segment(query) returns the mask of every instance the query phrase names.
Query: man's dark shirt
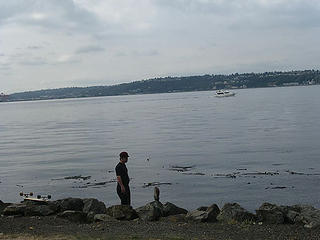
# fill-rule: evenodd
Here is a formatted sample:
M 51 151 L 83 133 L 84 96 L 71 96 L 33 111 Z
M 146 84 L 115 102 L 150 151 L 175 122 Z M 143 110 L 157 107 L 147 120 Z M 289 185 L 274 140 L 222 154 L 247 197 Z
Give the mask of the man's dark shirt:
M 123 184 L 123 185 L 128 187 L 130 179 L 129 181 L 128 171 L 125 164 L 120 162 L 119 162 L 116 167 L 115 169 L 116 171 L 116 176 L 120 176 Z

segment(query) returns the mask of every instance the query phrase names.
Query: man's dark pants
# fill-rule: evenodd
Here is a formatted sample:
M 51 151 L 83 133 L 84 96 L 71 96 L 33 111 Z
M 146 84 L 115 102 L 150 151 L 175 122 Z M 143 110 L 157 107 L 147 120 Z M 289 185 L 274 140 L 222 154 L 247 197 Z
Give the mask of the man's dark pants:
M 123 193 L 121 192 L 121 188 L 119 184 L 117 186 L 117 193 L 119 197 L 121 200 L 121 205 L 129 205 L 131 204 L 130 193 L 130 189 L 128 185 L 123 187 L 125 187 L 125 193 Z

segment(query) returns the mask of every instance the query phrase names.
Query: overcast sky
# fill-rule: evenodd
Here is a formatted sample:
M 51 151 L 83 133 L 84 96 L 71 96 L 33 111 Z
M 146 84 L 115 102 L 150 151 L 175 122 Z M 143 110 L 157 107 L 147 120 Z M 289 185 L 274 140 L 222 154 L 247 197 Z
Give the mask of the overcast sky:
M 285 70 L 320 69 L 320 0 L 315 0 L 0 0 L 0 92 L 11 93 L 19 91 L 78 86 L 109 85 L 157 77 L 244 72 L 259 72 Z

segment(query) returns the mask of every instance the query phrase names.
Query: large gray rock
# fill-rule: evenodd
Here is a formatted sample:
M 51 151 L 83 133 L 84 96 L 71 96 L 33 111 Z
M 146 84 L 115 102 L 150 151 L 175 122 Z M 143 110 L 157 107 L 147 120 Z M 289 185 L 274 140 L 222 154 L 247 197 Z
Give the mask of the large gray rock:
M 301 223 L 303 222 L 299 221 L 299 217 L 301 210 L 301 208 L 296 206 L 279 206 L 280 209 L 284 215 L 284 223 L 288 223 L 290 224 L 297 223 Z
M 25 216 L 47 216 L 55 214 L 57 212 L 55 208 L 50 205 L 30 205 L 26 207 L 24 213 Z
M 164 207 L 161 202 L 157 201 L 154 201 L 149 203 L 144 206 L 137 208 L 136 211 L 138 214 L 140 219 L 141 219 L 145 221 L 154 221 L 159 220 L 160 217 L 164 216 L 164 210 L 163 212 Z
M 280 207 L 274 204 L 268 203 L 263 203 L 257 211 L 256 209 L 256 213 L 258 221 L 267 223 L 272 224 L 281 224 L 285 222 L 285 216 L 283 208 Z
M 173 204 L 173 203 L 168 202 L 163 205 L 163 216 L 168 216 L 182 214 L 187 214 L 188 212 L 187 210 L 179 207 Z
M 215 204 L 213 204 L 207 208 L 206 212 L 208 213 L 208 217 L 207 222 L 216 222 L 217 220 L 217 216 L 219 215 L 220 211 L 219 207 Z
M 83 199 L 83 204 L 84 204 L 83 208 L 83 212 L 88 214 L 89 212 L 93 212 L 95 214 L 105 214 L 106 212 L 106 207 L 104 203 L 95 199 L 91 198 L 89 199 Z
M 3 215 L 10 216 L 24 216 L 25 211 L 27 206 L 25 203 L 21 203 L 17 204 L 12 204 L 6 207 L 3 211 Z
M 58 214 L 57 217 L 63 218 L 68 220 L 72 222 L 80 223 L 84 223 L 87 222 L 87 215 L 83 212 L 81 211 L 67 210 L 63 212 Z
M 190 221 L 199 222 L 206 222 L 208 218 L 208 213 L 205 211 L 198 210 L 194 210 L 190 212 L 189 211 L 187 215 L 186 214 L 186 219 Z
M 3 211 L 7 206 L 12 205 L 9 203 L 5 203 L 0 200 L 0 215 L 1 215 Z
M 52 203 L 54 204 L 58 207 L 60 212 L 63 212 L 68 210 L 77 211 L 82 211 L 84 206 L 83 200 L 79 198 L 68 198 L 64 199 L 58 200 Z
M 309 228 L 316 228 L 320 226 L 320 210 L 308 205 L 295 205 L 293 206 L 283 206 L 282 208 L 284 212 L 285 216 L 286 219 L 291 223 L 299 223 L 304 224 L 304 227 Z
M 52 204 L 49 202 L 42 202 L 24 201 L 24 202 L 17 204 L 12 204 L 5 208 L 3 212 L 4 215 L 8 215 L 33 216 L 46 216 L 54 214 L 58 211 L 56 205 Z
M 100 221 L 107 222 L 113 222 L 117 221 L 116 219 L 106 214 L 97 214 L 95 215 L 93 220 L 96 222 L 102 222 Z
M 166 221 L 173 222 L 185 222 L 187 221 L 186 214 L 179 214 L 175 215 L 171 215 L 165 218 Z
M 320 210 L 315 208 L 311 206 L 306 205 L 302 205 L 301 207 L 301 211 L 299 216 L 299 220 L 302 219 L 300 220 L 304 223 L 304 227 L 309 228 L 316 228 L 320 226 Z
M 197 210 L 201 211 L 205 211 L 209 208 L 206 206 L 200 206 L 202 207 L 198 207 Z
M 215 204 L 213 204 L 204 211 L 205 210 L 195 210 L 190 212 L 186 215 L 186 219 L 191 221 L 198 222 L 215 222 L 217 221 L 217 217 L 220 212 L 220 211 L 217 205 Z
M 255 215 L 249 212 L 243 208 L 237 203 L 226 203 L 221 210 L 221 211 L 217 218 L 220 221 L 227 221 L 225 222 L 234 221 L 240 222 L 249 221 L 254 221 L 256 220 Z
M 132 220 L 138 218 L 138 214 L 137 213 L 131 206 L 125 205 L 115 205 L 106 209 L 106 214 L 116 219 L 121 220 Z

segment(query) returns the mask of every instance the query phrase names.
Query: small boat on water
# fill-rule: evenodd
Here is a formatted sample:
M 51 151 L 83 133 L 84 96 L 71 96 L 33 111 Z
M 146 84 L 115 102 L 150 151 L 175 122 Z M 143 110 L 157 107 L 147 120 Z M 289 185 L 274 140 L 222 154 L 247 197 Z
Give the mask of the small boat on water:
M 217 90 L 215 94 L 216 97 L 226 97 L 235 96 L 235 93 L 227 90 Z

